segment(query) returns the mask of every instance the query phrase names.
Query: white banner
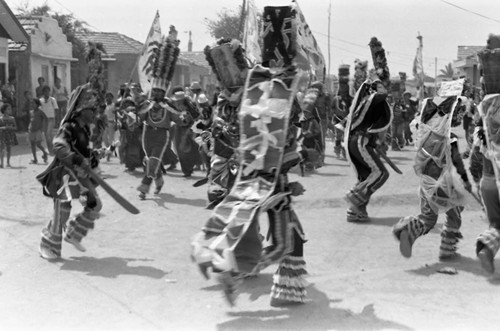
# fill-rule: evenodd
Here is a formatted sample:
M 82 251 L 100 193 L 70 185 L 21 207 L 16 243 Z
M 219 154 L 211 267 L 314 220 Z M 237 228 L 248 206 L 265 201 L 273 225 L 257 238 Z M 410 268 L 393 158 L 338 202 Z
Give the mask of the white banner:
M 245 18 L 243 40 L 243 47 L 246 51 L 246 55 L 253 64 L 260 63 L 262 62 L 261 57 L 261 48 L 259 42 L 260 32 L 260 28 L 258 19 L 257 14 L 257 8 L 253 0 L 247 0 L 247 7 L 245 10 L 246 14 Z
M 438 96 L 442 97 L 457 96 L 461 96 L 465 80 L 463 79 L 457 79 L 459 80 L 447 81 L 442 81 L 439 89 L 437 93 Z
M 142 51 L 139 57 L 138 62 L 138 69 L 139 81 L 143 92 L 147 94 L 151 89 L 151 82 L 153 70 L 154 58 L 154 51 L 159 48 L 161 41 L 161 30 L 159 12 L 157 11 Z

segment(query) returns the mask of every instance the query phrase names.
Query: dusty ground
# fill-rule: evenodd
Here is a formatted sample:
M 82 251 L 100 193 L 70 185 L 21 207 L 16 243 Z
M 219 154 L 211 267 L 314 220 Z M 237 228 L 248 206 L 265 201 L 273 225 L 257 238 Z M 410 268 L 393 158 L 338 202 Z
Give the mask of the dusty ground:
M 206 187 L 195 188 L 190 184 L 202 177 L 201 173 L 190 179 L 182 178 L 180 172 L 169 173 L 162 193 L 145 201 L 138 201 L 136 190 L 141 174 L 129 175 L 115 159 L 101 166 L 109 183 L 142 210 L 138 216 L 130 215 L 100 189 L 105 208 L 95 230 L 83 241 L 88 251 L 83 254 L 64 243 L 62 260 L 50 263 L 40 258 L 37 251 L 40 231 L 52 214 L 52 202 L 41 195 L 41 188 L 34 178 L 45 166 L 27 164 L 31 158 L 26 145 L 17 146 L 12 162 L 14 169 L 0 169 L 1 196 L 0 211 L 0 330 L 499 330 L 500 276 L 484 274 L 474 255 L 474 239 L 487 225 L 480 206 L 471 199 L 463 215 L 463 240 L 460 244 L 461 258 L 455 262 L 442 263 L 437 259 L 443 215 L 434 231 L 416 242 L 412 259 L 402 258 L 390 229 L 400 216 L 418 213 L 417 180 L 411 167 L 414 153 L 408 146 L 403 152 L 389 152 L 390 156 L 404 172 L 403 177 L 391 171 L 391 178 L 374 196 L 368 210 L 373 222 L 367 224 L 353 224 L 345 221 L 346 203 L 341 199 L 354 182 L 348 163 L 332 157 L 332 146 L 329 142 L 326 166 L 301 179 L 295 172 L 291 177 L 300 180 L 307 189 L 306 194 L 295 201 L 295 207 L 309 239 L 304 249 L 309 273 L 308 303 L 299 307 L 275 308 L 269 307 L 269 293 L 274 267 L 266 269 L 258 278 L 247 281 L 241 288 L 236 307 L 231 309 L 222 298 L 220 286 L 213 280 L 205 281 L 189 259 L 189 242 L 211 213 L 204 209 L 206 202 Z M 457 275 L 438 273 L 444 267 L 456 267 Z M 74 201 L 74 211 L 80 211 L 80 204 Z

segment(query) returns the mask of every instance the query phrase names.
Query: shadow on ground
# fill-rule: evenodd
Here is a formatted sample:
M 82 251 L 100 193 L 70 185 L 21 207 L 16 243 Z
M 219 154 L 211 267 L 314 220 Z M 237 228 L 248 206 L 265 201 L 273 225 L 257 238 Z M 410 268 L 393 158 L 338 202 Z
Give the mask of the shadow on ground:
M 407 270 L 407 272 L 412 273 L 418 275 L 429 277 L 437 274 L 441 274 L 437 272 L 442 269 L 447 267 L 451 267 L 456 269 L 458 273 L 462 272 L 466 272 L 481 276 L 488 278 L 491 284 L 496 285 L 500 285 L 500 278 L 493 277 L 482 269 L 480 262 L 476 259 L 460 255 L 460 256 L 452 261 L 442 262 L 438 262 L 431 264 L 427 264 L 424 266 L 417 269 Z
M 217 325 L 217 330 L 331 330 L 406 330 L 413 330 L 402 324 L 378 318 L 373 304 L 367 304 L 359 314 L 346 309 L 331 307 L 343 299 L 331 299 L 312 285 L 307 288 L 308 296 L 308 302 L 302 305 L 274 308 L 270 306 L 268 310 L 246 311 L 231 311 L 227 314 L 234 319 Z M 269 294 L 272 283 L 272 274 L 263 274 L 256 278 L 247 280 L 238 290 L 242 293 L 249 293 L 252 301 L 257 300 L 260 296 Z
M 130 266 L 129 263 L 151 261 L 150 259 L 138 259 L 114 257 L 97 258 L 89 257 L 70 257 L 72 258 L 62 260 L 61 270 L 65 270 L 82 272 L 89 276 L 93 276 L 109 278 L 117 278 L 118 276 L 131 275 L 159 279 L 165 276 L 168 272 L 149 266 Z

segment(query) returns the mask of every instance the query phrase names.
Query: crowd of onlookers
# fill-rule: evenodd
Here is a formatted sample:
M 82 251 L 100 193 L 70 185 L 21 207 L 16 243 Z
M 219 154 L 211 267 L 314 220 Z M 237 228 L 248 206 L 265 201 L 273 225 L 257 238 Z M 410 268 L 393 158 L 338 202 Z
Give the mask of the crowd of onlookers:
M 16 78 L 10 77 L 7 83 L 1 87 L 0 92 L 0 168 L 4 168 L 4 152 L 6 155 L 6 166 L 10 167 L 11 148 L 18 144 L 16 132 L 27 132 L 33 155 L 32 163 L 38 163 L 36 152 L 37 146 L 42 152 L 42 159 L 47 162 L 49 154 L 52 154 L 52 141 L 55 127 L 57 128 L 65 115 L 69 95 L 66 87 L 61 85 L 61 79 L 57 78 L 53 87 L 48 86 L 43 77 L 38 77 L 38 85 L 35 90 L 35 98 L 30 90 L 24 91 L 24 100 L 18 104 L 22 105 L 17 107 L 18 103 L 16 99 Z M 48 150 L 48 151 L 41 145 L 44 139 Z
M 34 98 L 31 91 L 25 91 L 23 100 L 19 109 L 16 109 L 16 78 L 9 78 L 8 82 L 0 88 L 0 168 L 4 168 L 4 154 L 6 158 L 6 166 L 10 167 L 11 147 L 17 145 L 16 131 L 27 132 L 33 156 L 31 163 L 38 164 L 37 147 L 42 153 L 42 161 L 47 162 L 49 155 L 53 153 L 52 141 L 54 134 L 54 130 L 58 128 L 66 113 L 69 95 L 67 88 L 61 85 L 61 79 L 57 78 L 53 87 L 48 86 L 43 77 L 39 77 Z M 106 93 L 106 106 L 97 114 L 93 129 L 92 140 L 94 148 L 109 147 L 119 140 L 123 143 L 120 148 L 122 163 L 129 163 L 124 161 L 123 155 L 132 154 L 133 146 L 137 145 L 137 162 L 126 167 L 131 169 L 142 165 L 140 132 L 132 134 L 134 126 L 128 127 L 126 123 L 130 116 L 126 116 L 128 103 L 133 102 L 130 98 L 126 98 L 122 89 L 117 97 L 117 103 L 112 93 Z M 409 92 L 404 92 L 403 98 L 389 101 L 393 109 L 394 117 L 390 129 L 381 139 L 386 150 L 390 148 L 395 151 L 401 150 L 405 146 L 413 143 L 410 125 L 418 111 L 418 103 Z M 337 128 L 347 114 L 349 103 L 337 96 L 326 102 L 318 102 L 314 112 L 317 116 L 309 116 L 308 119 L 317 121 L 318 133 L 317 143 L 319 152 L 324 153 L 326 131 L 330 130 L 334 137 L 334 151 L 339 158 L 342 153 L 341 147 L 342 133 Z M 468 108 L 464 120 L 464 128 L 469 142 L 473 116 L 475 107 L 471 97 L 463 104 Z M 209 103 L 213 106 L 216 102 L 217 92 Z M 194 93 L 188 86 L 186 96 Z M 468 158 L 469 147 L 463 155 Z M 320 100 L 324 92 L 321 84 Z M 118 137 L 120 131 L 124 131 L 121 138 Z M 305 136 L 304 143 L 310 138 Z M 137 144 L 132 143 L 136 137 Z M 44 140 L 47 150 L 43 145 Z M 329 116 L 320 116 L 324 114 Z

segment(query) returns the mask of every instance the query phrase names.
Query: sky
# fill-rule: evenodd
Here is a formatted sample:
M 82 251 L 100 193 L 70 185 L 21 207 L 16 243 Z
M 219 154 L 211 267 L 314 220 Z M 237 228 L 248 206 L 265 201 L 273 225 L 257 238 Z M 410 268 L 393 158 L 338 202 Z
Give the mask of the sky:
M 368 60 L 372 66 L 368 42 L 374 35 L 381 41 L 386 51 L 391 77 L 402 71 L 412 78 L 412 68 L 418 42 L 416 37 L 420 33 L 423 37 L 424 72 L 431 77 L 457 58 L 457 45 L 485 46 L 489 33 L 500 33 L 500 1 L 487 0 L 313 0 L 297 0 L 322 51 L 330 73 L 337 74 L 339 64 L 353 64 L 355 59 Z M 13 11 L 26 4 L 30 7 L 38 6 L 46 2 L 53 10 L 62 13 L 72 13 L 75 17 L 88 23 L 90 29 L 102 32 L 119 32 L 144 43 L 157 9 L 160 14 L 162 31 L 167 32 L 169 25 L 174 25 L 179 32 L 181 43 L 181 51 L 187 51 L 188 31 L 192 31 L 193 50 L 200 51 L 207 45 L 214 42 L 205 25 L 205 18 L 214 19 L 223 8 L 236 10 L 243 1 L 238 0 L 38 0 L 6 0 Z M 253 0 L 260 11 L 264 6 L 287 5 L 291 1 L 279 0 Z M 330 38 L 328 38 L 329 5 L 331 1 Z M 330 44 L 330 61 L 328 53 L 328 44 Z

